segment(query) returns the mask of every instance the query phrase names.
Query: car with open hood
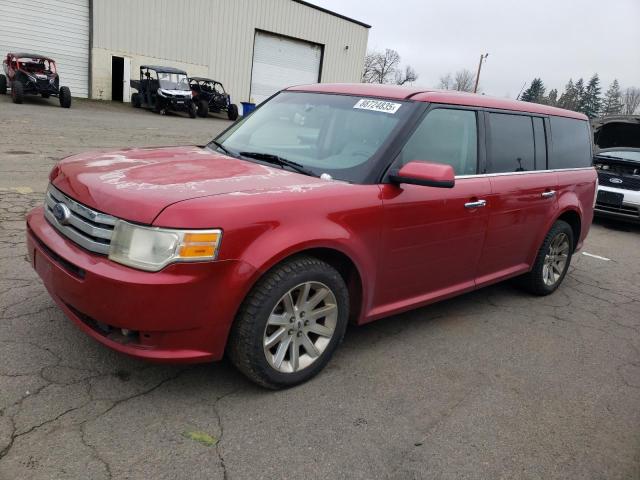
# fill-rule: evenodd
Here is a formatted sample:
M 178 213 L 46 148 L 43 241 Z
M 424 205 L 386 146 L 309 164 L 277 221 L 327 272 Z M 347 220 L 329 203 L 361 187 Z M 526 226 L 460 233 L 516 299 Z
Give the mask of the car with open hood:
M 323 369 L 342 340 L 349 322 L 360 325 L 515 277 L 524 288 L 536 295 L 551 295 L 565 279 L 573 253 L 582 246 L 592 221 L 596 182 L 588 120 L 585 115 L 542 105 L 456 92 L 368 84 L 323 84 L 292 87 L 280 92 L 203 147 L 134 148 L 75 155 L 61 161 L 52 169 L 44 203 L 27 216 L 28 258 L 57 304 L 79 328 L 108 347 L 139 358 L 171 362 L 201 362 L 221 359 L 226 353 L 241 372 L 264 387 L 281 388 L 304 382 Z
M 620 116 L 603 117 L 592 121 L 595 148 L 594 165 L 597 169 L 599 182 L 595 212 L 598 216 L 633 222 L 640 222 L 640 115 Z

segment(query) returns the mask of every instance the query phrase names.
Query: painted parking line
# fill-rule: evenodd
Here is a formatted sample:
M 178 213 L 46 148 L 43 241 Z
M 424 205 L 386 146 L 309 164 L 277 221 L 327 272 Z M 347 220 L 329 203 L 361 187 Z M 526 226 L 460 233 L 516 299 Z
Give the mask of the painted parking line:
M 34 193 L 33 189 L 29 187 L 24 186 L 20 186 L 18 187 L 12 187 L 8 188 L 4 187 L 0 187 L 0 192 L 14 192 L 25 195 L 26 194 Z
M 582 252 L 583 255 L 593 258 L 605 261 L 611 261 L 611 259 L 601 256 L 593 254 L 586 252 Z

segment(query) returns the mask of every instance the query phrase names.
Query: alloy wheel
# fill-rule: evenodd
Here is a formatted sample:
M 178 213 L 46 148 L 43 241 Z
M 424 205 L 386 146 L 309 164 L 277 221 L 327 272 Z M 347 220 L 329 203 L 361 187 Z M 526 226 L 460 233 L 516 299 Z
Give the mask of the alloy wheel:
M 543 279 L 544 283 L 548 286 L 553 286 L 556 284 L 563 274 L 567 264 L 570 248 L 570 244 L 568 236 L 564 233 L 558 233 L 552 240 L 545 258 L 542 271 Z
M 295 286 L 282 296 L 273 309 L 267 321 L 263 337 L 263 343 L 264 353 L 270 366 L 281 373 L 292 373 L 300 371 L 308 367 L 318 359 L 327 348 L 335 332 L 338 318 L 338 308 L 336 298 L 331 289 L 322 283 L 310 281 Z

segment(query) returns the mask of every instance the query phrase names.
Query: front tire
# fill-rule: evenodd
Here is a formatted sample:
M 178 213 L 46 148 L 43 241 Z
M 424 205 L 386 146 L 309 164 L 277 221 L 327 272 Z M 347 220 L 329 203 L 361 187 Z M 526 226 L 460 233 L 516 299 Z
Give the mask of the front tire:
M 133 93 L 131 96 L 131 102 L 133 107 L 136 108 L 140 108 L 141 106 L 141 102 L 139 93 Z
M 24 86 L 18 79 L 12 82 L 11 90 L 12 98 L 13 103 L 17 104 L 21 104 L 23 100 L 24 92 Z
M 330 265 L 312 256 L 297 256 L 283 262 L 267 272 L 251 291 L 243 303 L 231 331 L 228 353 L 235 366 L 252 381 L 266 388 L 276 389 L 289 387 L 305 382 L 322 370 L 343 338 L 349 315 L 349 295 L 343 277 Z
M 194 119 L 196 118 L 198 113 L 198 109 L 194 103 L 192 101 L 188 108 L 188 113 L 190 118 Z
M 564 279 L 569 267 L 575 245 L 573 231 L 570 225 L 562 220 L 557 220 L 547 234 L 537 254 L 532 270 L 520 278 L 520 285 L 526 290 L 533 294 L 542 296 L 551 294 L 557 289 Z
M 5 75 L 1 74 L 0 75 L 0 94 L 2 95 L 6 95 L 7 91 L 7 79 Z
M 71 95 L 70 90 L 68 87 L 64 86 L 60 87 L 59 94 L 59 102 L 61 107 L 64 108 L 70 108 L 71 104 Z
M 199 117 L 203 118 L 207 117 L 209 112 L 209 107 L 208 103 L 204 100 L 199 100 L 197 106 L 197 112 Z
M 238 120 L 237 119 L 239 115 L 237 105 L 233 104 L 230 104 L 228 108 L 228 119 L 232 121 Z

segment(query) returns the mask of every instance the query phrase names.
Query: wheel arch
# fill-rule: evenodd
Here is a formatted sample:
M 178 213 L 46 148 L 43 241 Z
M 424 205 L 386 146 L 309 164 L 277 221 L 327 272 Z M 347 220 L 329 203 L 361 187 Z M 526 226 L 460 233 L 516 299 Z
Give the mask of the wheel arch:
M 358 323 L 362 315 L 364 307 L 365 289 L 363 270 L 355 256 L 336 245 L 328 244 L 302 244 L 293 246 L 269 259 L 256 269 L 256 273 L 252 279 L 247 290 L 247 294 L 253 289 L 257 282 L 272 269 L 283 262 L 293 257 L 305 255 L 312 256 L 329 264 L 339 272 L 348 288 L 350 304 L 349 322 Z
M 582 221 L 581 216 L 577 209 L 566 209 L 558 216 L 554 222 L 560 220 L 564 221 L 569 224 L 572 229 L 573 233 L 573 250 L 575 251 L 580 241 L 581 234 L 582 228 Z

